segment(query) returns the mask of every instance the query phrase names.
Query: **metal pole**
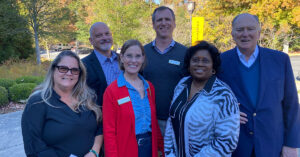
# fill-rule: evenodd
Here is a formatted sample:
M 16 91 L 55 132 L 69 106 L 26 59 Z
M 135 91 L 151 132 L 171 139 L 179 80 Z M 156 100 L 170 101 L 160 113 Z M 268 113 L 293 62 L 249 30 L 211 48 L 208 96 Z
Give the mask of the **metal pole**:
M 190 15 L 190 46 L 192 46 L 192 12 Z

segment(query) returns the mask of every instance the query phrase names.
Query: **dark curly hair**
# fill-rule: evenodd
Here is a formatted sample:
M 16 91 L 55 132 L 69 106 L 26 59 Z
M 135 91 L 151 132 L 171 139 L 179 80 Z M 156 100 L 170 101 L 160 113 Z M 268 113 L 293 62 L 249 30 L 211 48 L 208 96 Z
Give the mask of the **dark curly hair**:
M 197 51 L 202 50 L 207 50 L 209 53 L 212 59 L 213 63 L 213 69 L 218 73 L 221 62 L 220 57 L 220 53 L 218 49 L 212 44 L 211 44 L 206 41 L 200 41 L 197 45 L 189 47 L 186 52 L 186 54 L 184 60 L 184 67 L 188 73 L 189 74 L 190 74 L 188 68 L 189 70 L 190 65 L 190 61 L 193 56 L 194 56 Z

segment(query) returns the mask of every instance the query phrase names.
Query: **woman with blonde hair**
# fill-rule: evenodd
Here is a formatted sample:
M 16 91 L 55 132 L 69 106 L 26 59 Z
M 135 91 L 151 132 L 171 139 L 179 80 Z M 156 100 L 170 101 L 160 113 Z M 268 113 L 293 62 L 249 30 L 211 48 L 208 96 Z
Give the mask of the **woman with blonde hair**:
M 86 71 L 78 56 L 74 53 L 70 51 L 63 51 L 56 57 L 49 68 L 44 82 L 36 88 L 29 98 L 22 116 L 22 130 L 25 152 L 28 157 L 83 157 L 93 157 L 98 156 L 99 151 L 102 144 L 102 135 L 100 135 L 99 122 L 101 119 L 101 110 L 95 103 L 95 95 L 93 91 L 86 86 Z

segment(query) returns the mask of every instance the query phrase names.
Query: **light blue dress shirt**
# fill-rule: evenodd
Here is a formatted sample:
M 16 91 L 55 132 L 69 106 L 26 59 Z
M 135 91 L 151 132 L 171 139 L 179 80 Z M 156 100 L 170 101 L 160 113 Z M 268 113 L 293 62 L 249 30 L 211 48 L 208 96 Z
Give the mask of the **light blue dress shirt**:
M 112 54 L 110 58 L 108 58 L 97 51 L 95 49 L 94 52 L 96 54 L 97 58 L 100 63 L 102 67 L 102 69 L 106 78 L 107 85 L 109 85 L 115 80 L 116 80 L 121 73 L 121 71 L 119 67 L 118 58 L 117 54 L 113 51 L 112 50 Z
M 149 100 L 147 94 L 147 89 L 150 88 L 149 85 L 141 75 L 138 75 L 140 79 L 142 79 L 144 85 L 144 89 L 145 95 L 142 99 L 138 91 L 129 83 L 125 80 L 124 74 L 119 75 L 117 82 L 119 88 L 120 87 L 125 86 L 128 88 L 129 94 L 132 104 L 134 112 L 135 120 L 135 129 L 136 135 L 145 133 L 150 132 L 152 132 L 151 125 L 151 112 Z
M 246 56 L 240 52 L 240 51 L 237 47 L 237 51 L 239 58 L 243 65 L 244 65 L 249 68 L 250 67 L 251 67 L 257 58 L 257 57 L 259 54 L 259 50 L 257 44 L 253 54 L 251 55 L 248 61 L 246 61 Z
M 161 54 L 164 54 L 171 50 L 174 46 L 175 45 L 175 41 L 173 39 L 172 41 L 168 47 L 162 52 L 156 47 L 156 41 L 155 39 L 152 43 L 152 45 L 157 52 Z

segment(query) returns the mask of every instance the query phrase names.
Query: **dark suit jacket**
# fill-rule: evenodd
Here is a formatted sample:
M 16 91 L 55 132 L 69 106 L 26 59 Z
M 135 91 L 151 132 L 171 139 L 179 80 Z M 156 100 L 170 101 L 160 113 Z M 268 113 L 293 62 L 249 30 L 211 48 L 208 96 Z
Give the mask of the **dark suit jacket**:
M 231 87 L 241 105 L 239 110 L 247 114 L 248 122 L 245 124 L 241 124 L 239 140 L 237 150 L 233 153 L 233 157 L 250 157 L 251 153 L 254 147 L 256 157 L 264 157 L 268 156 L 273 157 L 279 157 L 283 146 L 296 147 L 300 147 L 300 115 L 297 91 L 289 57 L 282 52 L 260 47 L 259 46 L 260 66 L 260 80 L 258 98 L 258 102 L 255 109 L 250 103 L 250 99 L 246 92 L 243 85 L 241 76 L 238 65 L 240 61 L 237 52 L 237 47 L 221 54 L 221 70 L 218 77 L 225 82 Z
M 93 52 L 84 58 L 82 60 L 86 68 L 87 72 L 87 84 L 90 88 L 94 90 L 97 96 L 97 104 L 100 106 L 102 106 L 103 98 L 103 94 L 107 86 L 106 78 L 102 69 L 102 67 L 97 58 L 93 50 Z

